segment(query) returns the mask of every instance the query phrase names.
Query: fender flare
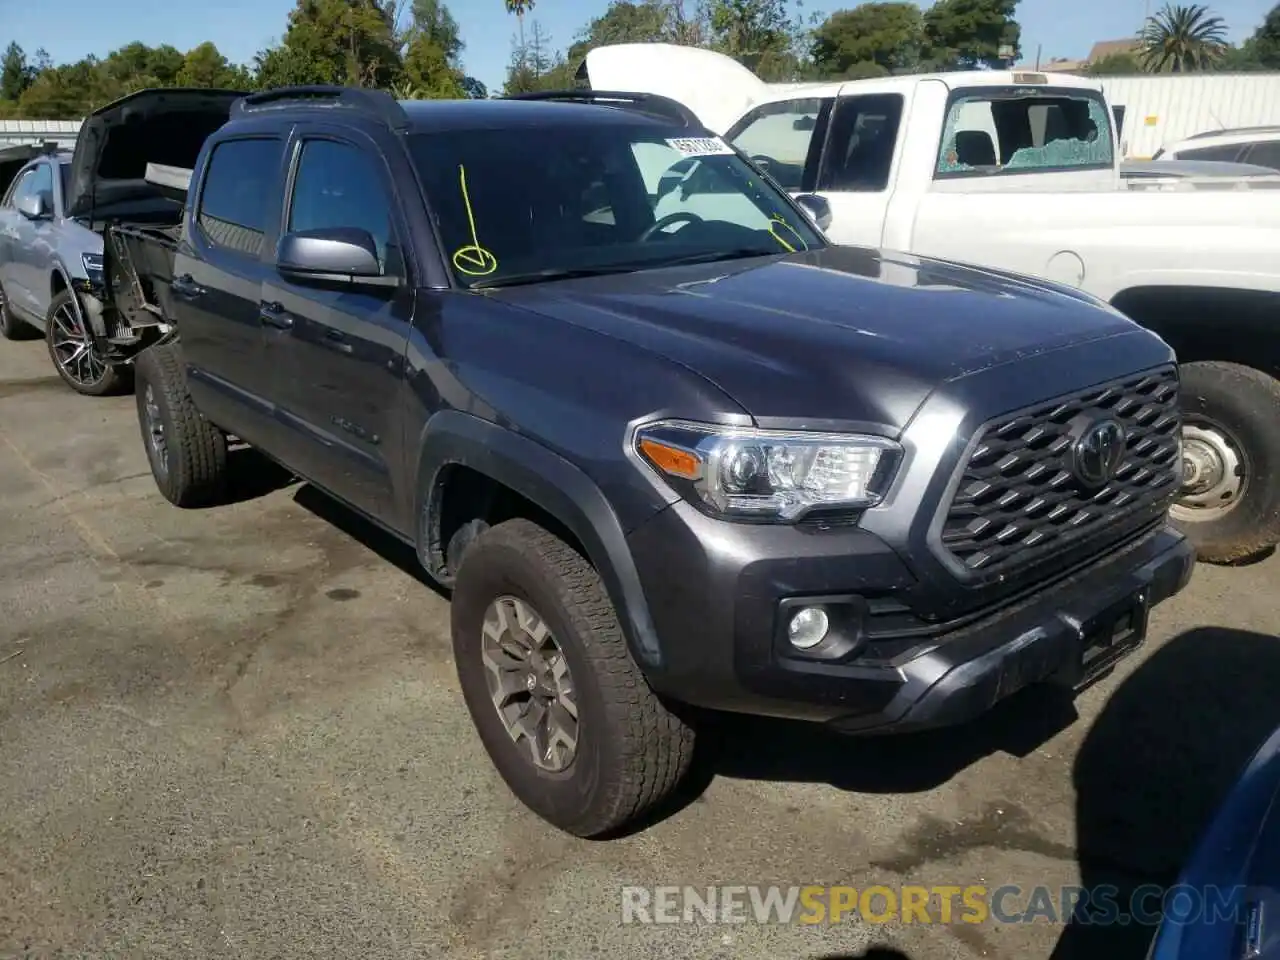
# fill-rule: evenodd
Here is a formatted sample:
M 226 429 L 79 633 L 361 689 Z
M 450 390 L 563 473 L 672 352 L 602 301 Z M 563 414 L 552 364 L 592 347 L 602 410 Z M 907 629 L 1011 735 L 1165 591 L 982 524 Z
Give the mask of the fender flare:
M 617 614 L 633 656 L 641 667 L 659 669 L 665 662 L 625 533 L 614 510 L 597 485 L 583 471 L 538 442 L 486 420 L 454 410 L 437 412 L 428 420 L 420 439 L 414 511 L 415 540 L 419 556 L 434 577 L 442 545 L 433 541 L 442 490 L 441 473 L 452 465 L 466 466 L 513 490 L 561 522 L 581 542 L 588 560 L 599 573 Z

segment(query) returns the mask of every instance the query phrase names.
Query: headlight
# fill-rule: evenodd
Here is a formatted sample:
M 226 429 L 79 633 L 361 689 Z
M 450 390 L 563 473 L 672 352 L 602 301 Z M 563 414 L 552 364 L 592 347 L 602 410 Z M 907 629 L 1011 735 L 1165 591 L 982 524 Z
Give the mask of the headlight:
M 103 255 L 92 253 L 86 253 L 82 255 L 82 262 L 86 272 L 91 275 L 95 273 L 102 273 L 104 266 Z
M 639 428 L 634 439 L 636 453 L 680 494 L 724 518 L 793 521 L 814 510 L 831 511 L 869 508 L 881 502 L 902 454 L 895 442 L 875 436 L 761 430 L 666 420 Z

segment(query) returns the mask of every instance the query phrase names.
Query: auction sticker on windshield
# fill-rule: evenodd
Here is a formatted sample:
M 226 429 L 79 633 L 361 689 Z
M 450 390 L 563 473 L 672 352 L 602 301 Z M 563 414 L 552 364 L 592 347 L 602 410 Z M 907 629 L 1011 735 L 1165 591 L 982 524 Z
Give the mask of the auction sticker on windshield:
M 665 140 L 668 145 L 686 157 L 697 157 L 721 155 L 732 155 L 734 151 L 720 137 L 698 137 L 694 138 L 674 138 Z

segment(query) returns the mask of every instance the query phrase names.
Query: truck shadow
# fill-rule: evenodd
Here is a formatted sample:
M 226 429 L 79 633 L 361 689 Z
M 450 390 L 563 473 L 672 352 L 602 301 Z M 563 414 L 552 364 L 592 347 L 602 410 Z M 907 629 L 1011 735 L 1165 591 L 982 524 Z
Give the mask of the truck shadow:
M 715 775 L 746 779 L 825 783 L 850 792 L 878 794 L 916 793 L 936 788 L 981 759 L 999 751 L 1025 757 L 1075 721 L 1078 715 L 1069 697 L 1054 687 L 1030 688 L 1002 702 L 977 720 L 963 725 L 915 733 L 867 737 L 847 737 L 813 724 L 752 717 L 719 717 L 713 718 L 715 759 L 708 757 Z
M 1073 767 L 1073 782 L 1076 794 L 1077 855 L 1084 890 L 1108 889 L 1120 911 L 1126 911 L 1137 887 L 1144 884 L 1172 885 L 1219 805 L 1255 752 L 1280 723 L 1280 637 L 1246 631 L 1208 627 L 1187 631 L 1160 647 L 1114 692 L 1086 736 Z M 1089 924 L 1080 916 L 1067 925 L 1052 955 L 1055 960 L 1144 957 L 1155 928 L 1138 924 Z M 1138 909 L 1155 907 L 1144 899 Z
M 448 593 L 427 575 L 418 561 L 415 549 L 311 485 L 303 483 L 292 496 L 295 503 L 321 520 L 336 528 L 444 599 L 448 600 Z
M 227 450 L 229 485 L 223 504 L 240 503 L 256 499 L 285 488 L 299 481 L 288 470 L 255 449 L 247 446 L 240 446 Z

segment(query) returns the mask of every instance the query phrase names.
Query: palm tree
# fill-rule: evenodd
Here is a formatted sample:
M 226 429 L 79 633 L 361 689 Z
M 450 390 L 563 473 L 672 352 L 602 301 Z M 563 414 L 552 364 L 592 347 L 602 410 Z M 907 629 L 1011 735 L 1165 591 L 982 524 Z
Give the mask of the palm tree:
M 520 35 L 520 45 L 523 51 L 525 43 L 523 24 L 524 14 L 535 6 L 535 0 L 504 0 L 506 9 L 509 14 L 514 13 L 518 19 Z
M 1140 55 L 1144 68 L 1151 72 L 1184 72 L 1208 68 L 1222 59 L 1227 50 L 1226 25 L 1222 18 L 1211 13 L 1206 6 L 1195 4 L 1184 6 L 1166 4 L 1159 13 L 1148 19 L 1140 38 Z

